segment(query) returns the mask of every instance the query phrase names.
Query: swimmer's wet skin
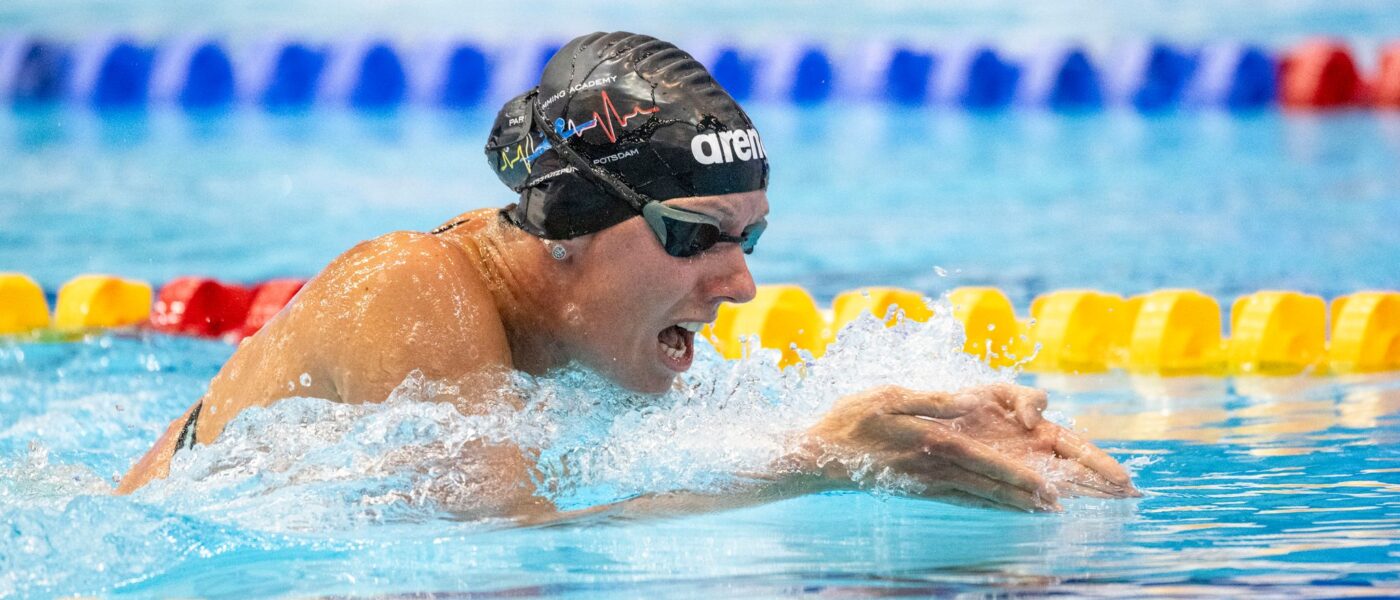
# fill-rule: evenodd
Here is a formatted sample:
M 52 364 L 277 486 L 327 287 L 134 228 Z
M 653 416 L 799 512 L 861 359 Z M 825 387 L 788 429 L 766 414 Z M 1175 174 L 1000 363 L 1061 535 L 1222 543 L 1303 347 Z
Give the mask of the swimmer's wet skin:
M 277 318 L 238 348 L 194 407 L 175 421 L 118 485 L 123 494 L 168 474 L 173 453 L 192 444 L 213 442 L 240 411 L 296 395 L 349 403 L 381 402 L 414 370 L 454 391 L 429 399 L 452 403 L 464 414 L 481 414 L 502 403 L 524 404 L 504 391 L 513 371 L 538 374 L 577 364 L 637 393 L 664 394 L 693 363 L 695 333 L 714 318 L 722 302 L 748 302 L 756 291 L 745 261 L 766 227 L 768 164 L 760 135 L 749 118 L 699 63 L 671 44 L 632 33 L 595 33 L 572 40 L 548 62 L 539 85 L 504 105 L 486 147 L 488 163 L 520 199 L 504 209 L 476 211 L 455 217 L 431 233 L 396 232 L 359 244 L 330 263 Z M 531 448 L 481 442 L 462 450 L 461 460 L 488 466 L 497 477 L 485 514 L 535 524 L 592 515 L 657 515 L 711 510 L 866 484 L 869 473 L 893 473 L 917 483 L 909 494 L 942 501 L 1029 511 L 1060 511 L 1059 498 L 1071 496 L 1124 497 L 1138 495 L 1123 467 L 1091 443 L 1042 418 L 1047 396 L 1038 390 L 1001 383 L 946 394 L 883 386 L 845 397 L 797 439 L 796 449 L 760 473 L 746 473 L 747 488 L 727 492 L 648 496 L 580 511 L 560 512 L 533 488 Z M 287 381 L 311 382 L 288 390 Z M 1065 474 L 1051 482 L 1042 472 Z

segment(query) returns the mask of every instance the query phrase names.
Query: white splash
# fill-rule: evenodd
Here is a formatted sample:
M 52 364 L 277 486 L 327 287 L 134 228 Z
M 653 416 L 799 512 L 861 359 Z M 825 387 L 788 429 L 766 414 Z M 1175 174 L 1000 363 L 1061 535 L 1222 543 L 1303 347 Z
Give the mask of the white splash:
M 504 399 L 469 417 L 447 404 L 425 402 L 441 384 L 414 372 L 382 404 L 346 405 L 310 398 L 293 398 L 239 414 L 215 442 L 176 455 L 169 477 L 138 492 L 141 499 L 167 505 L 172 510 L 239 522 L 264 530 L 329 530 L 369 521 L 437 518 L 447 512 L 470 516 L 498 483 L 471 455 L 484 444 L 512 443 L 538 451 L 538 490 L 564 507 L 586 506 L 650 492 L 707 489 L 734 481 L 738 473 L 763 469 L 787 451 L 794 434 L 812 426 L 838 398 L 878 385 L 895 384 L 918 389 L 949 391 L 973 385 L 1012 380 L 1014 372 L 994 370 L 962 352 L 964 333 L 945 302 L 934 306 L 937 316 L 924 323 L 903 321 L 888 329 L 872 315 L 864 315 L 843 329 L 823 357 L 786 370 L 777 369 L 777 351 L 759 350 L 742 360 L 725 361 L 707 344 L 698 344 L 695 365 L 672 392 L 658 397 L 632 394 L 583 369 L 568 369 L 536 378 L 521 375 L 511 389 L 501 391 L 527 401 L 519 411 Z M 910 483 L 894 477 L 874 477 L 876 487 L 899 491 Z

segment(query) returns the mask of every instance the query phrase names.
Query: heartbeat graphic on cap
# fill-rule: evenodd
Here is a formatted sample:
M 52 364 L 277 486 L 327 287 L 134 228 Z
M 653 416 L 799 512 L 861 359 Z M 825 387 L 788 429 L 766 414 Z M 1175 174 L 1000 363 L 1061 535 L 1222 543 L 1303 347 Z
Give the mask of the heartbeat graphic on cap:
M 617 129 L 626 127 L 632 118 L 645 114 L 655 114 L 661 109 L 655 106 L 645 109 L 636 104 L 631 112 L 625 115 L 620 115 L 606 91 L 602 91 L 603 115 L 595 111 L 592 119 L 581 124 L 575 125 L 571 122 L 567 122 L 562 118 L 555 118 L 554 123 L 555 131 L 560 134 L 561 139 L 568 139 L 583 132 L 596 127 L 600 128 L 607 137 L 610 143 L 615 143 L 617 139 Z M 548 140 L 543 140 L 526 159 L 531 162 L 552 146 Z

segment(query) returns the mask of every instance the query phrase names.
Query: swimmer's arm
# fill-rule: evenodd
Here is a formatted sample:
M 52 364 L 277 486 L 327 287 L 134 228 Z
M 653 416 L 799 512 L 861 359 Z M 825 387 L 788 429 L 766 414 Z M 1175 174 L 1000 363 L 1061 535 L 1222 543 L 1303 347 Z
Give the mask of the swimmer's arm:
M 505 328 L 493 297 L 475 264 L 459 247 L 429 234 L 398 232 L 359 245 L 334 262 L 297 302 L 326 307 L 320 314 L 332 322 L 317 332 L 315 347 L 320 353 L 318 358 L 340 401 L 351 403 L 381 402 L 397 391 L 408 393 L 414 400 L 450 403 L 468 418 L 523 407 L 523 401 L 508 392 L 513 365 Z M 468 443 L 459 448 L 461 462 L 482 466 L 490 480 L 475 481 L 468 497 L 441 498 L 448 509 L 465 518 L 514 514 L 548 514 L 556 512 L 551 502 L 536 494 L 535 457 L 513 444 Z M 421 380 L 408 378 L 415 372 L 422 375 Z
M 813 473 L 793 472 L 784 467 L 770 472 L 744 474 L 741 480 L 723 488 L 705 492 L 683 490 L 646 494 L 620 501 L 571 511 L 556 511 L 551 503 L 543 502 L 515 513 L 515 521 L 522 526 L 546 526 L 591 521 L 621 522 L 676 517 L 733 510 L 766 504 L 801 496 L 849 487 Z
M 1018 386 L 992 385 L 965 389 L 953 394 L 915 391 L 892 386 L 878 387 L 843 398 L 822 420 L 795 440 L 796 450 L 773 464 L 765 473 L 745 475 L 742 484 L 712 493 L 682 492 L 649 495 L 598 507 L 550 515 L 536 515 L 532 525 L 586 519 L 628 519 L 671 516 L 744 507 L 812 493 L 856 487 L 857 472 L 897 474 L 914 485 L 905 492 L 916 497 L 970 506 L 1029 511 L 1059 510 L 1058 495 L 1041 474 L 1030 469 L 1018 456 L 997 450 L 976 437 L 1000 433 L 1006 440 L 1024 445 L 1049 435 L 1065 468 L 1077 468 L 1082 482 L 1096 483 L 1101 497 L 1128 497 L 1138 495 L 1127 472 L 1109 456 L 1063 428 L 1040 418 L 1046 404 L 1044 392 Z M 941 421 L 971 415 L 995 414 L 1000 430 L 971 420 L 960 424 L 964 432 Z M 1043 447 L 1037 452 L 1050 456 Z
M 191 413 L 200 403 L 196 402 L 182 416 L 171 422 L 166 431 L 147 452 L 128 472 L 121 480 L 114 492 L 121 495 L 128 494 L 143 486 L 153 479 L 161 479 L 169 475 L 170 461 L 180 434 Z

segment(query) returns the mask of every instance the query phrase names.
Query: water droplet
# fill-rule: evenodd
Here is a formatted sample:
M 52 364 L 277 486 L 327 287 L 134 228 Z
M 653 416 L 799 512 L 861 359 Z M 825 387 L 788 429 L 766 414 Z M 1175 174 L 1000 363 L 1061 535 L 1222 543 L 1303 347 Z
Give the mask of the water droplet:
M 299 379 L 299 383 L 304 387 L 308 387 L 312 384 L 312 379 L 309 373 L 302 373 Z
M 935 273 L 940 277 L 948 277 L 948 271 L 940 266 L 935 266 L 934 269 Z
M 996 326 L 994 325 L 996 324 L 988 324 L 987 329 L 989 331 L 994 331 Z

